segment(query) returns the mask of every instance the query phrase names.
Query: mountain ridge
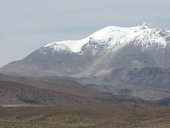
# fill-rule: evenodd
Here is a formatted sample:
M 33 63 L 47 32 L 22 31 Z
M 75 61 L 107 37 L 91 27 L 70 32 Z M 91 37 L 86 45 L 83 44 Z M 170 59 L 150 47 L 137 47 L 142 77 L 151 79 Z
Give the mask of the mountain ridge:
M 81 52 L 83 46 L 89 42 L 92 41 L 92 42 L 94 41 L 99 43 L 102 42 L 107 42 L 111 41 L 111 48 L 115 47 L 114 44 L 115 46 L 117 42 L 114 42 L 118 39 L 122 38 L 123 41 L 120 41 L 120 45 L 127 42 L 132 39 L 128 39 L 129 37 L 133 39 L 132 40 L 140 35 L 142 36 L 143 34 L 143 37 L 138 37 L 141 38 L 142 38 L 139 43 L 139 46 L 142 41 L 142 39 L 149 38 L 153 38 L 149 36 L 150 33 L 150 36 L 157 36 L 155 37 L 155 41 L 157 37 L 158 39 L 153 43 L 157 43 L 158 45 L 162 45 L 164 48 L 167 44 L 163 38 L 161 37 L 166 37 L 166 40 L 170 41 L 169 40 L 170 36 L 166 34 L 169 34 L 169 31 L 155 28 L 149 28 L 148 26 L 144 25 L 142 26 L 133 27 L 127 28 L 123 27 L 111 26 L 106 27 L 98 31 L 83 39 L 79 40 L 73 40 L 59 41 L 55 41 L 47 44 L 43 47 L 49 47 L 54 49 L 57 50 L 57 47 L 61 48 L 61 45 L 63 46 L 62 48 L 67 48 L 72 52 L 76 53 Z M 144 47 L 149 47 L 149 45 L 148 45 Z M 75 44 L 72 44 L 73 43 Z
M 110 71 L 115 68 L 126 67 L 154 67 L 169 68 L 170 63 L 170 59 L 167 59 L 170 54 L 170 33 L 168 30 L 164 30 L 155 28 L 150 28 L 144 24 L 143 26 L 131 27 L 130 28 L 110 26 L 102 29 L 81 40 L 77 40 L 53 42 L 47 44 L 38 49 L 26 57 L 22 60 L 11 63 L 1 68 L 2 73 L 30 76 L 41 76 L 41 74 L 53 76 L 77 76 L 81 74 L 83 76 L 87 76 L 87 74 L 93 74 L 91 75 L 101 74 L 102 71 L 98 71 L 96 70 L 101 69 L 105 71 L 109 70 Z M 85 70 L 86 74 L 82 74 Z M 121 60 L 125 60 L 124 62 Z M 94 72 L 91 70 L 95 70 Z
M 109 93 L 119 95 L 128 95 L 133 97 L 137 97 L 149 100 L 157 100 L 170 97 L 169 93 L 170 63 L 170 33 L 168 30 L 164 30 L 155 28 L 151 28 L 145 25 L 141 26 L 128 28 L 118 27 L 110 26 L 112 27 L 107 27 L 98 31 L 84 39 L 76 41 L 65 41 L 48 43 L 35 51 L 23 59 L 19 61 L 13 62 L 7 65 L 0 69 L 2 73 L 16 76 L 29 77 L 40 77 L 44 78 L 51 77 L 61 77 L 70 78 L 84 84 L 87 88 L 94 89 L 105 93 Z

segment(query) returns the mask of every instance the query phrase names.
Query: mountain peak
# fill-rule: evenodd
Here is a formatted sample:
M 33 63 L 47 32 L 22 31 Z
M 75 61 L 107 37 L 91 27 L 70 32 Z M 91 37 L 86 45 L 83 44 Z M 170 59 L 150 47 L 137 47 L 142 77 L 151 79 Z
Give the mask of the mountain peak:
M 144 94 L 141 89 L 142 86 L 147 87 L 146 90 L 147 92 L 149 85 L 154 91 L 161 88 L 161 93 L 154 92 L 149 90 L 148 96 L 152 98 L 152 96 L 150 96 L 150 92 L 152 92 L 156 95 L 162 96 L 162 94 L 170 96 L 168 91 L 166 89 L 170 82 L 170 37 L 170 32 L 166 30 L 159 29 L 150 27 L 145 24 L 144 25 L 135 27 L 120 27 L 112 26 L 106 27 L 100 30 L 81 40 L 54 41 L 35 51 L 28 56 L 23 59 L 9 64 L 0 69 L 2 73 L 29 77 L 39 77 L 44 76 L 43 78 L 51 76 L 56 79 L 58 77 L 64 78 L 73 77 L 74 80 L 79 80 L 89 86 L 87 87 L 97 88 L 98 91 L 110 92 L 112 90 L 116 91 L 125 88 L 125 92 L 126 92 L 132 96 L 137 94 L 142 95 Z M 123 94 L 118 91 L 117 95 L 118 94 Z M 128 91 L 129 89 L 133 89 L 132 91 Z M 153 87 L 158 87 L 155 89 Z
M 149 27 L 146 23 L 143 23 L 142 26 L 132 27 L 127 27 L 109 26 L 104 28 L 98 31 L 83 39 L 79 40 L 75 40 L 57 41 L 51 42 L 44 46 L 44 48 L 50 48 L 54 50 L 55 51 L 63 50 L 70 51 L 75 53 L 79 53 L 82 51 L 82 47 L 86 45 L 87 44 L 94 42 L 98 43 L 102 43 L 105 42 L 107 46 L 109 43 L 110 47 L 110 48 L 115 47 L 120 47 L 122 46 L 133 42 L 134 44 L 139 45 L 145 48 L 147 48 L 155 44 L 162 47 L 166 47 L 167 43 L 169 44 L 170 42 L 170 32 L 166 30 L 163 30 Z
M 30 72 L 33 74 L 37 74 L 41 75 L 50 74 L 58 76 L 62 76 L 77 75 L 77 73 L 81 73 L 83 77 L 91 73 L 92 75 L 96 74 L 109 73 L 113 68 L 126 67 L 153 67 L 170 68 L 170 59 L 168 58 L 170 55 L 170 32 L 167 30 L 158 29 L 149 27 L 145 24 L 141 26 L 131 27 L 125 27 L 109 26 L 102 29 L 81 40 L 76 40 L 56 41 L 49 43 L 32 53 L 21 61 L 15 62 L 8 65 L 3 68 L 4 71 L 17 72 L 23 71 L 25 75 Z
M 60 41 L 56 41 L 49 43 L 44 46 L 44 48 L 50 48 L 54 50 L 55 51 L 67 51 L 76 53 L 80 53 L 82 51 L 82 47 L 86 45 L 86 44 L 90 44 L 94 42 L 97 44 L 95 45 L 102 43 L 103 46 L 103 42 L 107 45 L 111 46 L 107 48 L 113 48 L 113 47 L 117 48 L 121 48 L 123 46 L 133 42 L 135 44 L 143 47 L 144 48 L 148 48 L 151 46 L 156 45 L 159 47 L 166 47 L 167 43 L 169 44 L 170 42 L 170 32 L 166 30 L 163 30 L 149 27 L 148 24 L 144 23 L 143 22 L 142 26 L 132 27 L 127 27 L 109 26 L 104 28 L 98 31 L 83 39 L 79 40 L 74 40 Z

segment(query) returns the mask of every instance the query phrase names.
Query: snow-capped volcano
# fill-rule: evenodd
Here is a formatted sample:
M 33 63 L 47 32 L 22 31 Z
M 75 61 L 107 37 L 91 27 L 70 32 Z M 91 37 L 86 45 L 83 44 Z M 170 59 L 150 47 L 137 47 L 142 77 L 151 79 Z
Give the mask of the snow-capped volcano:
M 143 26 L 131 27 L 132 28 L 111 26 L 102 29 L 94 33 L 83 39 L 79 40 L 55 41 L 47 44 L 38 49 L 22 60 L 11 63 L 1 68 L 1 72 L 6 74 L 32 77 L 41 76 L 52 76 L 53 79 L 57 76 L 61 76 L 72 77 L 71 79 L 77 80 L 79 82 L 83 84 L 88 85 L 87 88 L 92 88 L 97 90 L 111 93 L 121 95 L 123 94 L 138 97 L 146 99 L 158 99 L 170 96 L 169 90 L 170 86 L 170 31 L 154 28 L 149 27 L 146 25 L 141 25 Z
M 106 27 L 98 31 L 83 39 L 79 40 L 56 41 L 48 43 L 25 58 L 20 61 L 11 63 L 6 66 L 2 68 L 2 71 L 8 73 L 8 72 L 13 73 L 27 75 L 46 76 L 44 75 L 61 76 L 88 76 L 95 75 L 93 76 L 104 74 L 116 68 L 131 67 L 135 67 L 139 68 L 144 67 L 151 67 L 170 68 L 170 58 L 169 60 L 170 52 L 170 31 L 154 28 L 148 27 L 146 24 L 141 26 L 126 28 L 128 27 L 120 27 L 112 26 Z

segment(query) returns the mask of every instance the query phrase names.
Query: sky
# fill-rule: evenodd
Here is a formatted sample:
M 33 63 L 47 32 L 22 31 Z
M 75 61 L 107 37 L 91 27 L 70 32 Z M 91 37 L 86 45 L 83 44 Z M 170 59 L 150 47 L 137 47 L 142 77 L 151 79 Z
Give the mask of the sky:
M 1 67 L 10 62 L 22 59 L 28 55 L 35 50 L 48 43 L 52 41 L 60 40 L 75 39 L 81 39 L 104 27 L 109 26 L 116 26 L 129 27 L 142 25 L 143 22 L 147 22 L 150 26 L 163 29 L 170 29 L 170 0 L 0 0 L 0 67 Z

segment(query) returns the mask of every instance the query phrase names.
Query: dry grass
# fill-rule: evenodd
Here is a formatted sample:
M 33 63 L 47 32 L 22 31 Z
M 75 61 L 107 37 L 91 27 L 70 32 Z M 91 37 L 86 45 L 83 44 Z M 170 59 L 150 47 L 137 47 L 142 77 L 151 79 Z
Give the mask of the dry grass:
M 38 106 L 21 106 L 23 107 L 16 106 L 11 107 L 0 107 L 0 128 L 170 128 L 170 108 L 166 107 L 149 107 L 129 106 L 71 106 L 67 107 L 61 106 L 52 107 Z

